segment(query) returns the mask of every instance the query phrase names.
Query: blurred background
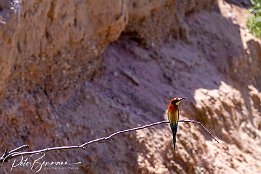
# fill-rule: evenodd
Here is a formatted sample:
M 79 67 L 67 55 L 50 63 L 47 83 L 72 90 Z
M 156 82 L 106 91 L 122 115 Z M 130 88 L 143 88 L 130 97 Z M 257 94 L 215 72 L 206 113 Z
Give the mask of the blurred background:
M 261 57 L 259 9 L 261 5 L 259 1 L 238 0 L 101 0 L 38 0 L 32 1 L 0 0 L 0 141 L 0 151 L 12 149 L 24 144 L 30 144 L 30 151 L 48 147 L 80 144 L 93 139 L 109 135 L 115 131 L 147 124 L 168 119 L 164 114 L 171 98 L 175 96 L 188 98 L 181 104 L 181 119 L 194 119 L 203 123 L 219 140 L 219 145 L 198 125 L 181 123 L 177 135 L 176 151 L 173 149 L 171 132 L 168 125 L 161 125 L 146 129 L 120 135 L 105 143 L 90 144 L 85 150 L 75 150 L 46 153 L 45 161 L 78 161 L 82 162 L 77 170 L 42 170 L 41 173 L 109 173 L 118 174 L 127 173 L 184 174 L 261 173 Z M 1 173 L 9 173 L 13 160 L 0 166 Z M 30 168 L 18 167 L 12 173 L 34 173 Z

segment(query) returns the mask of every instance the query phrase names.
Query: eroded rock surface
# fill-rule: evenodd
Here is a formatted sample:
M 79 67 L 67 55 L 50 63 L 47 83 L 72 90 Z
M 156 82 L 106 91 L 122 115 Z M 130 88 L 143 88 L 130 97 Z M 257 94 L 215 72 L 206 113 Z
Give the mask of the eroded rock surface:
M 172 96 L 184 96 L 188 98 L 182 105 L 182 118 L 189 118 L 199 120 L 222 142 L 218 145 L 197 125 L 180 123 L 177 139 L 177 150 L 173 149 L 171 133 L 167 124 L 120 135 L 107 142 L 88 145 L 85 150 L 76 150 L 46 153 L 45 160 L 68 160 L 72 162 L 82 161 L 78 170 L 63 170 L 64 173 L 126 173 L 260 173 L 261 169 L 261 132 L 261 105 L 260 80 L 261 52 L 260 41 L 250 35 L 245 26 L 246 14 L 245 4 L 250 2 L 240 1 L 206 0 L 202 1 L 190 0 L 181 1 L 165 0 L 130 0 L 66 1 L 22 1 L 19 13 L 13 9 L 11 1 L 0 1 L 0 14 L 1 18 L 0 31 L 0 57 L 1 135 L 1 150 L 14 148 L 22 144 L 29 144 L 32 150 L 54 146 L 77 145 L 86 141 L 108 135 L 119 130 L 167 119 L 163 114 Z M 9 172 L 11 162 L 0 167 L 3 172 Z M 27 168 L 16 168 L 17 173 L 34 172 Z M 51 170 L 45 173 L 58 173 L 61 171 Z

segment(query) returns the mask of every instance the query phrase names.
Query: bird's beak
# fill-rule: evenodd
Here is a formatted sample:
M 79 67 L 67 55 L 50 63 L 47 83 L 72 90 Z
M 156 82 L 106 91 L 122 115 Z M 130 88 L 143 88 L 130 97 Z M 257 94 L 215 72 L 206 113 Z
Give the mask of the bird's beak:
M 180 105 L 181 101 L 187 98 L 182 97 L 184 98 L 178 98 L 178 102 L 177 100 L 176 105 Z
M 178 99 L 180 100 L 180 101 L 185 99 L 187 98 L 183 97 Z

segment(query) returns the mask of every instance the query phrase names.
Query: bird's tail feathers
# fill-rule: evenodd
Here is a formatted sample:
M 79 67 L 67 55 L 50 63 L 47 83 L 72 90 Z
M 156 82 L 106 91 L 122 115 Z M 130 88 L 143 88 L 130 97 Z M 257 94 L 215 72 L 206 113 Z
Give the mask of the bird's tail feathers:
M 176 136 L 178 125 L 178 123 L 170 123 L 170 125 L 173 135 L 173 140 L 174 150 L 175 148 L 176 140 Z

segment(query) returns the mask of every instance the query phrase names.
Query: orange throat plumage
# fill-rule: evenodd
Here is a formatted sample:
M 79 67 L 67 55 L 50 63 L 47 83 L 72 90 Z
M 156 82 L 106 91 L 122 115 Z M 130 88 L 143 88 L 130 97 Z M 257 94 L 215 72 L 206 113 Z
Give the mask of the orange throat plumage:
M 178 109 L 178 107 L 173 105 L 171 102 L 168 107 L 168 110 L 170 110 L 174 111 Z

